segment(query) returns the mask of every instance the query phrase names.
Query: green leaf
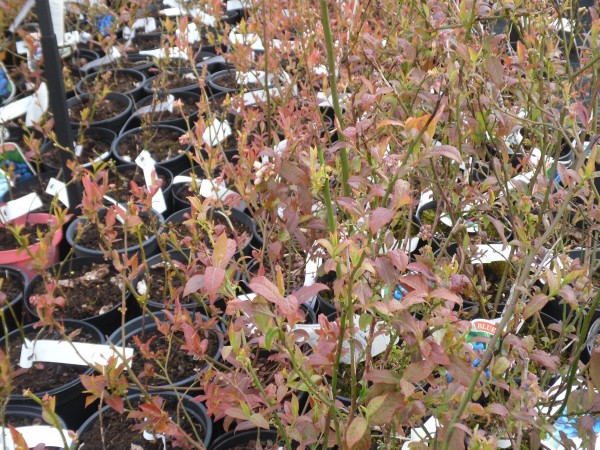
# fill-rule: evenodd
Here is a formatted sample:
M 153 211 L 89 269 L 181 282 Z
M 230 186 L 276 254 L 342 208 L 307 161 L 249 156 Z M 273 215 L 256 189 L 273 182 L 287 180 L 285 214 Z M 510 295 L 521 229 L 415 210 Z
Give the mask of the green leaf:
M 370 434 L 367 420 L 363 417 L 355 417 L 346 430 L 346 444 L 348 449 L 358 450 L 370 448 Z

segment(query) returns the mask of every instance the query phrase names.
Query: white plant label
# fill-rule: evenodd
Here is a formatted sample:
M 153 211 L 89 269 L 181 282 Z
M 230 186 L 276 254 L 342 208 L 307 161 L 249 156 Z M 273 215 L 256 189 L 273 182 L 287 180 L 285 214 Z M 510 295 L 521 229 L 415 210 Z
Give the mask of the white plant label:
M 68 434 L 68 430 L 60 430 L 54 427 L 47 425 L 34 425 L 32 426 L 17 427 L 16 431 L 20 433 L 28 447 L 33 448 L 41 444 L 46 448 L 53 447 L 60 448 L 64 448 L 65 441 L 69 449 L 74 441 Z M 0 427 L 2 430 L 2 434 L 0 437 L 0 448 L 7 450 L 18 450 L 17 444 L 13 441 L 9 428 Z
M 132 30 L 139 30 L 143 29 L 145 33 L 151 33 L 156 31 L 156 22 L 155 18 L 151 17 L 149 18 L 142 18 L 138 19 L 134 22 L 132 26 Z
M 42 82 L 36 92 L 33 94 L 32 99 L 27 111 L 25 120 L 25 124 L 29 127 L 33 127 L 37 123 L 39 123 L 44 113 L 48 110 L 49 102 L 49 94 L 47 86 L 45 82 Z
M 203 140 L 208 146 L 214 147 L 225 141 L 228 137 L 232 135 L 232 130 L 227 120 L 221 121 L 217 119 L 214 119 L 213 123 L 208 127 L 205 130 L 202 135 Z
M 1 108 L 0 109 L 0 123 L 4 123 L 9 122 L 26 114 L 29 107 L 33 99 L 33 95 L 31 95 L 13 102 Z
M 103 57 L 93 61 L 87 63 L 81 67 L 81 71 L 86 72 L 94 68 L 110 64 L 115 61 L 121 58 L 121 54 L 119 50 L 115 47 L 111 47 L 107 55 L 103 56 Z
M 33 211 L 42 207 L 43 203 L 37 193 L 33 192 L 21 198 L 9 201 L 8 203 L 0 207 L 0 220 L 5 223 L 25 215 L 32 211 Z
M 228 189 L 224 182 L 217 184 L 216 180 L 204 179 L 200 181 L 199 192 L 200 195 L 205 198 L 213 198 L 218 199 L 222 201 L 232 195 L 236 196 L 240 195 L 235 192 Z M 239 209 L 243 210 L 246 206 L 244 201 L 240 201 Z
M 53 196 L 58 195 L 58 198 L 61 203 L 69 209 L 69 201 L 65 183 L 61 181 L 51 177 L 45 191 L 48 194 Z
M 139 54 L 154 57 L 152 58 L 163 59 L 168 58 L 172 59 L 177 58 L 187 60 L 188 58 L 187 54 L 183 51 L 177 47 L 169 47 L 166 52 L 163 48 L 158 49 L 146 50 L 139 51 Z
M 195 23 L 189 23 L 186 28 L 185 32 L 183 34 L 184 38 L 186 39 L 189 44 L 193 44 L 201 40 L 201 35 Z M 182 34 L 179 28 L 176 32 L 177 37 L 180 39 Z
M 316 258 L 314 259 L 307 255 L 305 269 L 305 273 L 304 286 L 309 286 L 313 285 L 316 281 L 318 268 L 322 265 L 322 258 Z M 316 295 L 306 302 L 314 309 L 317 301 L 317 297 Z
M 175 98 L 171 93 L 165 98 L 167 99 L 139 108 L 135 114 L 139 116 L 154 112 L 162 112 L 164 111 L 173 112 L 175 100 Z
M 188 11 L 191 17 L 198 19 L 204 24 L 210 27 L 214 27 L 216 23 L 217 22 L 215 17 L 211 15 L 206 13 L 198 8 L 193 8 Z
M 381 331 L 386 328 L 384 322 L 377 322 L 374 331 L 375 336 L 371 345 L 371 355 L 376 356 L 384 352 L 391 341 L 390 335 Z M 365 358 L 364 350 L 366 349 L 369 335 L 369 331 L 365 330 L 357 330 L 354 335 L 355 343 L 355 347 L 354 358 L 356 362 L 362 362 Z M 315 347 L 318 343 L 319 336 L 316 331 L 321 329 L 319 324 L 298 324 L 292 330 L 303 330 L 308 333 L 309 338 L 307 342 L 311 347 Z M 345 341 L 343 347 L 346 351 L 339 360 L 343 363 L 351 364 L 350 345 L 349 341 Z M 359 316 L 355 315 L 354 320 L 355 324 L 359 322 Z
M 251 8 L 252 6 L 251 2 L 247 0 L 228 0 L 226 6 L 228 12 L 230 11 L 234 11 L 244 9 Z
M 64 28 L 65 0 L 49 0 L 49 3 L 51 15 L 51 19 L 53 27 L 54 33 L 56 37 L 58 47 L 62 47 L 64 44 Z
M 155 162 L 150 154 L 147 150 L 143 150 L 135 160 L 136 164 L 143 170 L 146 186 L 150 189 L 156 182 L 156 177 Z M 162 189 L 161 187 L 152 197 L 152 207 L 161 213 L 167 210 L 167 207 Z
M 483 264 L 501 261 L 505 262 L 509 260 L 511 248 L 510 246 L 505 246 L 502 244 L 483 244 L 481 245 L 477 245 L 477 250 L 475 256 L 472 260 L 472 263 L 477 264 Z
M 119 203 L 114 199 L 108 196 L 104 195 L 103 198 L 113 204 L 124 213 L 128 212 L 127 211 L 125 207 Z M 116 217 L 118 221 L 122 224 L 126 223 L 125 222 L 124 218 L 118 213 L 116 213 Z
M 133 357 L 134 349 L 126 347 L 113 350 L 109 345 L 51 340 L 41 340 L 31 341 L 26 339 L 22 345 L 19 365 L 23 368 L 31 368 L 35 362 L 57 363 L 79 365 L 86 366 L 90 364 L 94 364 L 105 365 L 110 357 L 121 359 L 121 351 L 124 351 L 123 357 L 128 358 Z

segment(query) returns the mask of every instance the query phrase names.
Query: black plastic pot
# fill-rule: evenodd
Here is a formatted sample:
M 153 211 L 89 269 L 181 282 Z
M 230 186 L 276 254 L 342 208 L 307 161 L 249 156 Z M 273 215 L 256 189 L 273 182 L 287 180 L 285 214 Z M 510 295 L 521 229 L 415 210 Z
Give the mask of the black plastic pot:
M 84 217 L 79 217 L 71 223 L 67 229 L 66 238 L 69 244 L 73 247 L 75 255 L 80 257 L 84 256 L 97 257 L 104 257 L 104 252 L 98 248 L 89 248 L 74 242 L 77 235 L 78 227 L 83 226 L 89 221 Z M 156 236 L 153 232 L 141 245 L 139 244 L 116 250 L 119 255 L 127 254 L 131 258 L 136 254 L 141 257 L 143 248 L 143 254 L 147 257 L 154 255 L 158 249 Z M 153 218 L 152 222 L 158 222 L 157 225 L 160 229 L 164 218 L 158 213 L 153 211 L 150 213 L 146 212 L 140 214 L 145 224 L 148 224 L 148 220 L 151 214 Z M 103 211 L 97 213 L 102 217 Z M 133 235 L 129 235 L 133 239 L 135 239 Z
M 158 312 L 167 309 L 172 310 L 176 306 L 171 303 L 165 304 L 165 301 L 158 301 L 155 296 L 159 294 L 156 287 L 152 285 L 152 277 L 146 277 L 147 270 L 143 270 L 133 282 L 133 286 L 137 289 L 139 294 L 143 294 L 143 287 L 139 283 L 144 281 L 147 289 L 150 293 L 146 305 L 149 311 Z M 189 268 L 192 263 L 191 258 L 189 254 L 185 254 L 176 250 L 168 251 L 166 260 L 161 253 L 146 260 L 146 267 L 151 268 L 158 264 L 170 261 L 178 262 Z M 182 308 L 192 311 L 204 312 L 203 306 L 196 302 L 192 296 L 188 297 L 189 302 L 181 303 Z M 201 263 L 193 263 L 199 267 L 199 272 L 203 272 L 205 266 L 201 267 Z M 221 303 L 220 307 L 223 309 L 225 305 L 223 300 L 217 300 L 217 303 Z M 181 275 L 185 280 L 187 276 L 193 276 L 190 274 L 186 275 L 182 271 Z M 179 301 L 185 301 L 185 299 L 179 298 Z
M 124 326 L 116 330 L 109 338 L 109 342 L 115 344 L 116 348 L 122 347 L 124 342 L 126 343 L 135 336 L 140 335 L 140 339 L 144 342 L 143 335 L 144 332 L 151 332 L 157 330 L 157 325 L 154 317 L 161 322 L 166 322 L 171 323 L 164 311 L 160 311 L 149 315 L 143 315 L 126 323 Z M 195 371 L 184 379 L 172 383 L 159 386 L 146 385 L 144 386 L 147 391 L 153 393 L 158 391 L 173 390 L 174 388 L 189 387 L 197 380 L 198 376 L 208 368 L 208 364 L 198 371 Z M 217 361 L 221 359 L 221 351 L 223 347 L 223 335 L 220 329 L 214 328 L 219 341 L 219 345 L 216 353 L 210 356 Z M 130 385 L 129 391 L 137 393 L 140 389 L 135 385 Z M 209 320 L 206 316 L 201 315 L 203 321 L 205 322 Z M 122 339 L 123 335 L 125 339 Z M 185 350 L 180 351 L 185 352 Z
M 113 76 L 121 74 L 135 77 L 138 81 L 138 87 L 124 91 L 113 91 L 128 95 L 134 101 L 139 100 L 143 95 L 143 87 L 147 79 L 146 75 L 140 71 L 132 69 L 122 69 L 118 68 L 116 69 L 103 70 L 88 75 L 77 83 L 76 89 L 79 94 L 85 94 L 90 92 L 90 88 L 96 89 L 100 86 L 108 86 L 112 89 L 116 87 L 114 83 L 106 82 L 101 78 L 109 72 L 112 72 Z
M 102 314 L 96 315 L 89 317 L 78 319 L 91 324 L 95 326 L 106 335 L 109 335 L 117 329 L 122 323 L 122 317 L 121 310 L 122 302 L 121 297 L 113 299 L 114 306 Z M 81 257 L 73 258 L 54 265 L 48 271 L 52 276 L 54 280 L 58 280 L 62 279 L 62 274 L 67 274 L 73 271 L 86 267 L 91 268 L 92 263 L 106 263 L 105 259 L 95 256 L 93 257 Z M 34 320 L 39 320 L 35 308 L 29 301 L 37 286 L 43 283 L 43 279 L 39 274 L 29 284 L 25 293 L 25 307 Z M 133 295 L 127 291 L 125 299 L 126 313 L 127 320 L 140 316 L 141 310 Z M 59 311 L 55 316 L 70 319 L 74 318 L 62 316 Z M 120 277 L 115 270 L 114 275 Z M 69 302 L 68 297 L 65 301 Z
M 215 440 L 209 448 L 209 450 L 226 450 L 245 445 L 252 441 L 260 440 L 263 448 L 284 448 L 285 440 L 278 438 L 278 433 L 273 430 L 262 430 L 254 430 L 244 431 L 239 433 L 231 432 L 224 434 Z M 271 447 L 267 447 L 266 442 L 271 441 Z
M 231 218 L 240 222 L 246 226 L 252 231 L 253 229 L 253 219 L 241 211 L 235 208 L 232 208 L 227 210 L 215 209 L 212 210 L 207 213 L 207 218 L 212 214 L 217 214 L 223 216 L 230 216 Z M 181 223 L 182 222 L 187 221 L 191 213 L 191 208 L 186 208 L 175 213 L 168 217 L 165 222 L 165 227 L 169 228 L 169 224 Z M 252 251 L 252 245 L 251 245 L 253 236 L 251 236 L 248 242 L 242 249 L 238 249 L 234 257 L 236 259 L 243 255 L 249 256 Z M 173 245 L 167 242 L 169 249 L 173 249 Z M 205 243 L 209 244 L 208 239 Z
M 9 333 L 14 330 L 25 322 L 22 315 L 22 309 L 24 292 L 28 287 L 28 280 L 25 274 L 19 270 L 15 268 L 7 266 L 0 266 L 0 279 L 4 280 L 2 284 L 2 292 L 6 295 L 6 280 L 11 279 L 21 284 L 21 288 L 17 295 L 7 298 L 3 302 L 4 306 L 0 310 L 0 316 L 2 320 L 0 323 L 0 337 L 4 335 L 4 325 Z
M 232 76 L 236 77 L 238 72 L 230 67 L 220 71 L 213 73 L 207 77 L 206 81 L 210 89 L 213 94 L 224 93 L 234 93 L 238 92 L 243 88 L 239 85 L 235 88 L 231 88 L 222 84 L 221 81 L 223 78 Z M 245 91 L 261 90 L 265 87 L 254 87 L 244 86 Z M 269 82 L 268 88 L 273 87 L 273 85 Z
M 167 96 L 157 95 L 144 97 L 135 105 L 135 109 L 132 115 L 122 129 L 121 133 L 142 126 L 143 121 L 150 122 L 157 124 L 173 126 L 184 130 L 188 129 L 188 124 L 194 124 L 198 117 L 198 110 L 197 105 L 193 114 L 185 115 L 184 118 L 178 109 L 174 110 L 174 117 L 167 110 L 144 118 L 138 114 L 138 109 L 151 105 L 153 101 L 156 101 Z M 184 102 L 197 104 L 200 100 L 200 96 L 192 92 L 181 92 L 172 94 L 176 100 L 180 100 Z
M 580 356 L 581 361 L 586 364 L 590 361 L 593 349 L 596 347 L 600 347 L 600 344 L 596 342 L 597 338 L 600 333 L 600 319 L 597 319 L 593 322 L 592 322 L 588 332 L 588 336 L 586 341 L 585 346 Z
M 131 113 L 133 103 L 130 97 L 124 94 L 113 92 L 109 92 L 105 98 L 109 100 L 117 102 L 122 108 L 118 114 L 110 118 L 102 120 L 93 120 L 89 123 L 89 127 L 106 128 L 116 133 L 119 132 Z M 90 99 L 90 94 L 81 94 L 67 100 L 67 107 L 69 108 L 81 103 L 86 102 Z M 71 125 L 76 128 L 81 128 L 82 125 L 78 120 L 71 118 Z
M 70 429 L 76 429 L 93 411 L 93 407 L 85 408 L 85 397 L 79 376 L 75 376 L 74 378 L 63 384 L 51 389 L 34 393 L 36 397 L 41 398 L 46 394 L 56 397 L 56 407 L 55 412 L 62 417 Z M 84 330 L 92 335 L 94 343 L 100 344 L 104 344 L 105 340 L 102 334 L 97 328 L 90 324 L 85 322 L 72 320 L 65 320 L 60 323 L 66 328 L 68 332 L 78 329 Z M 36 406 L 38 405 L 34 402 L 20 393 L 13 393 L 10 396 L 10 403 L 15 405 Z M 10 342 L 14 340 L 21 340 L 21 330 L 16 330 L 0 340 L 0 348 L 6 348 L 7 344 L 6 339 Z M 44 339 L 44 334 L 40 328 L 34 328 L 35 324 L 24 326 L 22 333 L 34 332 L 40 339 Z M 87 368 L 82 372 L 86 375 L 90 375 L 95 371 L 91 368 Z
M 81 78 L 86 76 L 86 72 L 82 71 L 81 67 L 90 62 L 96 60 L 100 57 L 98 53 L 94 51 L 87 49 L 76 49 L 64 62 L 64 63 L 73 75 Z
M 185 134 L 184 130 L 179 128 L 167 125 L 157 125 L 152 127 L 136 128 L 128 131 L 122 134 L 113 142 L 112 151 L 113 157 L 121 164 L 127 164 L 132 163 L 135 158 L 126 157 L 120 154 L 118 148 L 121 143 L 129 136 L 140 133 L 151 128 L 155 129 L 157 133 L 166 130 L 171 131 L 175 131 L 181 135 Z M 168 169 L 171 173 L 175 175 L 190 167 L 190 158 L 189 154 L 192 147 L 188 145 L 178 154 L 170 159 L 159 161 L 155 159 L 157 164 Z
M 68 429 L 63 419 L 57 415 L 58 423 L 58 428 L 53 424 L 47 423 L 43 418 L 43 412 L 42 408 L 38 406 L 22 405 L 14 405 L 8 404 L 4 413 L 3 420 L 1 426 L 7 428 L 14 425 L 18 432 L 20 427 L 35 426 L 49 426 L 62 431 L 65 438 L 68 436 Z M 51 447 L 46 439 L 48 434 L 42 432 L 36 436 L 38 441 L 27 441 L 28 445 L 46 444 L 44 448 L 50 450 L 63 448 L 63 444 L 59 447 Z M 6 449 L 13 449 L 9 444 Z
M 138 170 L 142 172 L 140 168 L 135 164 L 130 163 L 117 166 L 109 171 L 109 184 L 116 184 L 119 178 L 125 177 L 127 181 L 127 190 L 119 193 L 123 195 L 113 195 L 111 191 L 107 195 L 112 196 L 117 201 L 123 203 L 127 203 L 130 197 L 129 182 L 134 180 L 126 176 L 130 173 L 135 173 L 134 170 Z M 170 171 L 158 164 L 155 168 L 157 176 L 164 181 L 161 187 L 166 204 L 168 208 L 164 215 L 168 215 L 171 209 L 172 201 L 172 184 L 173 176 Z M 105 204 L 107 206 L 113 205 L 108 200 Z M 145 185 L 145 182 L 141 181 L 141 185 Z
M 200 426 L 204 432 L 204 436 L 203 443 L 206 448 L 212 439 L 213 429 L 213 425 L 204 406 L 198 402 L 194 401 L 190 396 L 170 391 L 152 393 L 154 395 L 159 396 L 167 400 L 173 399 L 182 404 L 189 416 L 190 416 L 195 427 Z M 77 432 L 80 439 L 79 442 L 83 443 L 81 448 L 85 448 L 86 434 L 99 419 L 100 415 L 107 415 L 112 409 L 108 406 L 104 406 L 102 410 L 95 413 L 81 425 Z M 138 400 L 142 403 L 146 403 L 143 395 L 136 393 L 127 396 L 128 401 L 135 405 Z M 185 418 L 185 414 L 177 415 Z M 144 440 L 141 436 L 142 432 L 140 430 L 140 439 Z M 126 443 L 128 449 L 131 443 Z
M 108 151 L 101 154 L 92 160 L 83 161 L 83 158 L 79 158 L 81 166 L 85 168 L 91 168 L 93 164 L 102 161 L 107 161 L 111 155 L 111 147 L 116 135 L 113 131 L 103 128 L 88 128 L 83 130 L 83 134 L 87 140 L 92 140 L 104 142 L 108 147 Z M 58 154 L 59 150 L 52 141 L 47 141 L 42 147 L 40 152 L 41 162 L 45 172 L 57 171 L 61 169 L 60 162 Z M 57 155 L 51 158 L 47 157 L 47 153 L 53 152 Z

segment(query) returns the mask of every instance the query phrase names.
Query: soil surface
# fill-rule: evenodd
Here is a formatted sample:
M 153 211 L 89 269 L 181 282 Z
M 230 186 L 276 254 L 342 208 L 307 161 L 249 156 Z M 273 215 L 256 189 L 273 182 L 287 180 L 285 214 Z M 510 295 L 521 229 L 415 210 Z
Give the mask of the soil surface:
M 285 255 L 283 260 L 275 261 L 272 266 L 268 263 L 264 265 L 264 276 L 271 280 L 275 280 L 275 273 L 273 269 L 278 265 L 281 266 L 282 272 L 284 276 L 285 288 L 285 293 L 291 293 L 303 286 L 305 281 L 305 271 L 306 263 L 305 256 L 302 254 L 295 253 Z M 253 270 L 255 274 L 258 269 L 258 264 Z
M 142 430 L 132 430 L 131 427 L 137 424 L 136 420 L 131 419 L 127 420 L 127 414 L 119 414 L 112 410 L 110 410 L 102 416 L 102 428 L 100 420 L 96 420 L 90 428 L 81 435 L 79 440 L 80 444 L 78 448 L 82 450 L 162 450 L 165 448 L 161 438 L 153 441 L 144 439 Z M 171 419 L 176 422 L 179 422 L 177 418 L 181 416 L 180 426 L 187 433 L 194 436 L 194 431 L 175 401 L 171 399 L 167 399 L 163 404 L 163 409 L 169 412 Z M 194 427 L 200 438 L 204 438 L 205 432 L 200 423 L 194 420 Z M 168 438 L 166 448 L 174 448 Z M 104 448 L 102 444 L 102 438 L 104 438 Z
M 66 299 L 66 304 L 62 311 L 61 317 L 78 320 L 85 319 L 106 313 L 115 306 L 121 303 L 121 292 L 119 276 L 115 269 L 108 264 L 84 264 L 69 271 L 67 264 L 63 273 L 56 281 L 57 287 L 56 295 L 60 295 Z M 46 290 L 44 284 L 40 278 L 33 290 L 33 294 L 45 294 Z
M 177 120 L 183 117 L 189 117 L 198 112 L 198 107 L 196 103 L 196 99 L 192 97 L 178 99 L 181 104 L 181 106 L 174 107 L 172 113 L 167 110 L 159 111 L 154 111 L 141 115 L 146 121 L 156 122 Z M 160 97 L 156 103 L 161 102 Z M 142 105 L 146 107 L 146 104 Z
M 162 262 L 150 267 L 145 276 L 146 284 L 149 294 L 148 300 L 165 306 L 165 308 L 172 308 L 176 297 L 183 304 L 193 303 L 194 301 L 190 296 L 181 297 L 184 285 L 178 275 L 181 272 L 177 269 L 169 267 L 168 263 Z M 185 274 L 181 275 L 185 280 Z
M 19 393 L 28 388 L 35 393 L 43 392 L 57 388 L 76 379 L 87 371 L 89 367 L 80 365 L 49 363 L 36 363 L 29 369 L 20 368 L 19 363 L 22 344 L 22 337 L 18 334 L 10 339 L 9 348 L 11 367 L 11 373 L 13 374 L 12 385 L 12 392 Z M 42 339 L 61 340 L 61 335 L 55 330 L 45 330 L 29 330 L 25 335 L 28 340 Z M 87 330 L 81 330 L 80 334 L 72 341 L 80 342 L 97 343 L 97 337 Z M 76 330 L 70 327 L 66 327 L 65 333 L 68 335 Z
M 97 158 L 111 150 L 111 142 L 108 142 L 99 137 L 90 136 L 86 136 L 83 141 L 78 145 L 81 145 L 81 151 L 80 156 L 77 157 L 77 161 L 82 164 L 85 164 Z M 53 168 L 59 169 L 61 165 L 58 148 L 53 145 L 40 154 L 42 161 Z
M 158 91 L 171 89 L 186 88 L 192 86 L 198 85 L 198 80 L 193 72 L 185 73 L 181 73 L 165 72 L 164 74 L 156 78 L 150 80 L 148 84 L 148 88 L 154 89 Z
M 126 52 L 133 52 L 137 51 L 146 50 L 157 49 L 161 47 L 162 40 L 161 35 L 157 33 L 158 34 L 152 34 L 147 35 L 137 34 L 132 40 L 131 46 L 127 48 Z
M 127 203 L 130 197 L 130 182 L 133 181 L 139 186 L 145 186 L 145 179 L 142 170 L 137 166 L 126 169 L 122 169 L 118 171 L 114 170 L 109 171 L 108 175 L 109 185 L 110 187 L 106 195 L 116 200 L 121 203 Z M 166 178 L 158 172 L 157 174 L 158 179 L 162 180 L 161 186 L 163 190 L 167 189 L 171 181 L 170 177 Z
M 282 445 L 272 440 L 268 440 L 264 441 L 262 440 L 258 442 L 254 439 L 253 439 L 243 444 L 236 445 L 227 449 L 230 450 L 256 450 L 257 448 L 261 448 L 265 450 L 275 450 L 283 447 Z M 259 444 L 262 447 L 258 447 Z
M 142 150 L 147 150 L 152 156 L 155 161 L 162 162 L 173 159 L 178 156 L 186 150 L 187 146 L 179 143 L 179 138 L 182 133 L 177 130 L 162 128 L 146 128 L 143 132 L 133 133 L 128 135 L 120 141 L 117 147 L 117 152 L 121 157 L 128 156 L 133 162 Z
M 221 214 L 215 214 L 213 217 L 213 221 L 214 225 L 213 230 L 215 235 L 218 236 L 225 231 L 228 237 L 235 240 L 240 243 L 242 248 L 246 247 L 250 242 L 252 238 L 252 232 L 251 228 L 245 225 L 245 224 L 231 216 L 226 217 Z
M 247 91 L 263 89 L 262 83 L 256 82 L 252 82 L 241 84 L 237 82 L 235 70 L 230 72 L 231 73 L 226 73 L 212 80 L 217 86 L 224 88 L 231 89 L 237 91 L 242 89 L 242 87 Z
M 37 235 L 38 232 L 46 234 L 48 231 L 48 225 L 44 224 L 26 224 L 20 231 L 20 236 L 23 237 L 27 235 L 29 236 L 29 245 L 33 245 L 39 242 Z M 19 245 L 12 232 L 3 226 L 0 226 L 0 251 L 9 250 L 15 250 Z
M 23 292 L 24 286 L 23 281 L 17 277 L 8 272 L 0 272 L 0 281 L 1 285 L 0 294 L 5 295 L 5 301 L 9 302 L 14 299 Z
M 202 360 L 196 360 L 187 354 L 187 350 L 182 350 L 181 346 L 186 343 L 182 332 L 170 332 L 171 343 L 167 337 L 156 329 L 151 329 L 137 334 L 142 344 L 148 346 L 144 355 L 140 350 L 132 337 L 127 343 L 127 347 L 134 347 L 137 357 L 133 359 L 131 367 L 142 383 L 148 386 L 162 386 L 182 381 L 200 372 L 206 367 L 207 363 Z M 206 354 L 214 357 L 217 353 L 219 346 L 218 334 L 213 330 L 208 330 L 205 335 L 199 330 L 197 331 L 201 339 L 208 339 Z M 165 379 L 165 374 L 160 366 L 165 366 L 169 381 Z
M 76 243 L 81 246 L 90 249 L 95 249 L 99 250 L 101 245 L 105 246 L 101 238 L 102 235 L 96 225 L 88 221 L 86 221 L 84 225 L 84 230 L 80 238 Z M 117 220 L 111 230 L 113 234 L 109 239 L 111 243 L 112 249 L 119 250 L 125 248 L 125 233 L 122 224 Z M 138 237 L 130 231 L 128 231 L 127 244 L 129 248 L 140 244 Z M 149 235 L 143 234 L 142 235 L 143 242 L 149 239 Z M 142 216 L 142 220 L 147 221 L 146 217 Z M 104 234 L 107 233 L 105 229 Z
M 101 87 L 107 86 L 111 92 L 127 93 L 137 88 L 143 80 L 140 77 L 128 72 L 120 72 L 118 71 L 114 72 L 108 71 L 98 75 L 92 79 L 88 79 L 83 84 L 83 90 L 86 92 L 94 92 L 102 89 Z
M 92 114 L 86 118 L 87 121 L 94 122 L 110 119 L 121 113 L 126 109 L 126 105 L 124 105 L 118 101 L 106 98 L 102 99 L 90 99 L 88 98 L 69 107 L 69 116 L 74 122 L 82 122 L 82 111 L 86 109 L 94 109 Z M 90 101 L 91 100 L 95 100 L 95 105 Z

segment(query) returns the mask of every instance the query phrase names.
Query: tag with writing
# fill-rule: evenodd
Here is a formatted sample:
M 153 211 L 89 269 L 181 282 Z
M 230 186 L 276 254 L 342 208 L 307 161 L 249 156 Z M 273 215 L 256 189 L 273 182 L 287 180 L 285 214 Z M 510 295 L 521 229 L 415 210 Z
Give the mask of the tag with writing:
M 147 150 L 143 150 L 138 156 L 135 161 L 138 166 L 143 170 L 146 186 L 150 189 L 156 182 L 156 172 L 155 165 L 156 163 L 150 154 Z M 167 210 L 167 207 L 162 189 L 163 188 L 159 188 L 152 198 L 152 207 L 161 213 Z

